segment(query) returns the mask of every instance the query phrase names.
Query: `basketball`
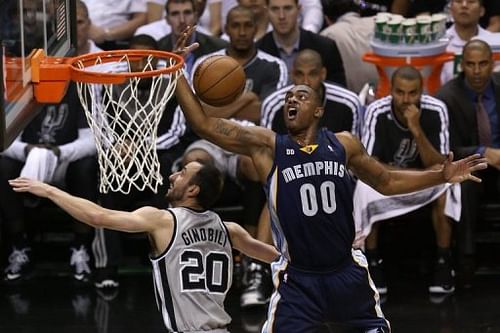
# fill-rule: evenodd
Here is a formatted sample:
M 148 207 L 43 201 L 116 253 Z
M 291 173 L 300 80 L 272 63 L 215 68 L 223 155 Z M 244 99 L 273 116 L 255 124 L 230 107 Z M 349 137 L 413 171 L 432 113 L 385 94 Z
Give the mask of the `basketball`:
M 245 88 L 246 76 L 242 66 L 234 59 L 228 56 L 219 55 L 221 56 L 211 56 L 204 60 L 196 69 L 193 78 L 193 83 L 194 89 L 198 97 L 204 102 L 213 106 L 223 106 L 229 104 L 238 98 Z

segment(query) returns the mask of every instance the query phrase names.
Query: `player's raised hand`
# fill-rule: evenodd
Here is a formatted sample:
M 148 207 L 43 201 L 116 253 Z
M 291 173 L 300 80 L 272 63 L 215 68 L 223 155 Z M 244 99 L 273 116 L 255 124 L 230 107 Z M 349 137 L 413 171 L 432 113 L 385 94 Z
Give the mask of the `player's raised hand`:
M 457 161 L 453 161 L 453 154 L 451 151 L 447 158 L 444 162 L 443 172 L 443 176 L 447 182 L 452 183 L 458 183 L 462 182 L 466 180 L 471 180 L 477 182 L 481 182 L 481 179 L 477 177 L 472 174 L 473 172 L 487 168 L 487 163 L 485 158 L 483 158 L 478 154 L 471 155 L 463 159 Z
M 196 24 L 195 26 L 189 26 L 183 31 L 181 35 L 178 39 L 174 48 L 173 52 L 184 57 L 191 52 L 196 49 L 199 45 L 200 44 L 196 42 L 192 44 L 188 45 L 192 35 L 196 28 Z
M 27 178 L 23 177 L 18 177 L 18 178 L 10 180 L 9 179 L 9 183 L 12 187 L 15 192 L 27 192 L 31 193 L 40 197 L 48 197 L 48 191 L 51 186 L 47 184 L 40 181 Z

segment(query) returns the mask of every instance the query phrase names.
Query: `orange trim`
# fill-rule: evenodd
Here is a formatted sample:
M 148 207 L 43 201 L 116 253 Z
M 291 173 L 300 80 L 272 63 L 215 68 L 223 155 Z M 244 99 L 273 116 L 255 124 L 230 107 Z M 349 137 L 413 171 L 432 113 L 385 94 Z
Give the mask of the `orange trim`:
M 179 55 L 168 52 L 152 50 L 123 50 L 105 51 L 86 54 L 72 58 L 64 58 L 46 57 L 42 49 L 36 50 L 31 60 L 32 76 L 32 81 L 34 89 L 34 95 L 37 101 L 41 103 L 59 103 L 65 95 L 70 80 L 78 82 L 90 83 L 117 84 L 125 82 L 128 78 L 140 78 L 157 76 L 177 71 L 184 65 L 184 59 Z M 98 57 L 102 63 L 118 62 L 126 57 L 131 61 L 136 61 L 152 55 L 160 59 L 175 59 L 175 65 L 159 69 L 141 72 L 112 73 L 96 72 L 92 72 L 86 68 L 95 65 Z
M 410 65 L 415 66 L 418 70 L 428 66 L 432 67 L 431 72 L 424 83 L 425 86 L 429 94 L 434 94 L 441 87 L 440 77 L 442 68 L 445 63 L 454 59 L 454 53 L 447 52 L 433 56 L 417 57 L 413 56 L 401 57 L 390 57 L 382 56 L 372 53 L 368 53 L 363 56 L 364 61 L 375 64 L 379 77 L 379 81 L 377 86 L 376 97 L 380 98 L 389 94 L 390 92 L 390 79 L 385 71 L 385 67 L 400 67 L 406 65 Z
M 38 49 L 31 58 L 31 72 L 34 96 L 38 103 L 60 103 L 67 91 L 69 81 L 71 77 L 70 72 L 70 66 L 64 63 L 65 58 L 55 58 L 47 57 L 42 49 Z

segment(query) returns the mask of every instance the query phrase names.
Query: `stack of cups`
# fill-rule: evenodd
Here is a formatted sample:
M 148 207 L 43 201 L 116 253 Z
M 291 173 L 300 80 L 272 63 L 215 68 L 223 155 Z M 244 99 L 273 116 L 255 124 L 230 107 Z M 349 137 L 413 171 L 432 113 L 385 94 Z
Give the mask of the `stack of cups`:
M 405 19 L 403 16 L 389 13 L 378 13 L 375 19 L 375 31 L 374 38 L 385 43 L 396 45 L 403 44 L 403 45 L 426 44 L 434 42 L 438 40 L 446 34 L 446 14 L 420 15 L 415 18 L 409 18 Z

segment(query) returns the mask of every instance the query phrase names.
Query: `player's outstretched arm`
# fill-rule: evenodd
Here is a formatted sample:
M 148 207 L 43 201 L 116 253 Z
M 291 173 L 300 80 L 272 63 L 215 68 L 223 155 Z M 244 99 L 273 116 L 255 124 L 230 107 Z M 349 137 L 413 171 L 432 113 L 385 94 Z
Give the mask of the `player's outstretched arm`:
M 229 222 L 225 222 L 230 234 L 231 241 L 233 245 L 233 247 L 240 251 L 246 255 L 264 262 L 269 263 L 273 262 L 280 254 L 279 253 L 274 246 L 264 243 L 254 238 L 243 228 L 239 225 L 235 223 Z
M 270 151 L 274 151 L 272 147 L 274 143 L 274 134 L 271 130 L 256 126 L 242 126 L 235 122 L 221 118 L 208 116 L 197 98 L 192 91 L 187 81 L 184 77 L 180 77 L 177 82 L 176 91 L 176 97 L 189 125 L 199 136 L 229 151 L 240 154 L 252 156 L 255 150 L 267 147 L 271 148 Z
M 144 207 L 133 212 L 128 212 L 106 209 L 88 200 L 74 196 L 58 188 L 39 181 L 21 177 L 8 181 L 15 192 L 28 192 L 40 197 L 47 198 L 60 207 L 77 220 L 95 227 L 100 227 L 127 232 L 144 232 L 153 233 L 163 223 L 165 223 L 172 219 L 171 215 L 161 210 L 151 207 Z
M 191 128 L 201 137 L 229 151 L 240 154 L 250 156 L 256 164 L 261 180 L 265 179 L 272 166 L 272 160 L 274 156 L 275 134 L 272 130 L 258 126 L 242 126 L 230 120 L 208 116 L 197 97 L 193 92 L 185 77 L 182 74 L 177 81 L 176 90 L 176 98 Z M 185 46 L 194 28 L 192 28 L 188 28 L 178 40 L 176 47 L 175 52 L 184 56 L 195 48 L 191 46 Z
M 486 160 L 478 155 L 472 155 L 468 157 L 454 162 L 452 153 L 442 164 L 435 167 L 424 170 L 389 169 L 375 159 L 369 156 L 359 140 L 351 134 L 346 132 L 343 132 L 337 135 L 345 148 L 348 156 L 348 168 L 354 172 L 359 179 L 371 186 L 379 192 L 385 195 L 391 195 L 412 192 L 416 191 L 447 182 L 452 183 L 457 183 L 468 180 L 479 182 L 482 181 L 471 173 L 476 171 L 487 168 Z

